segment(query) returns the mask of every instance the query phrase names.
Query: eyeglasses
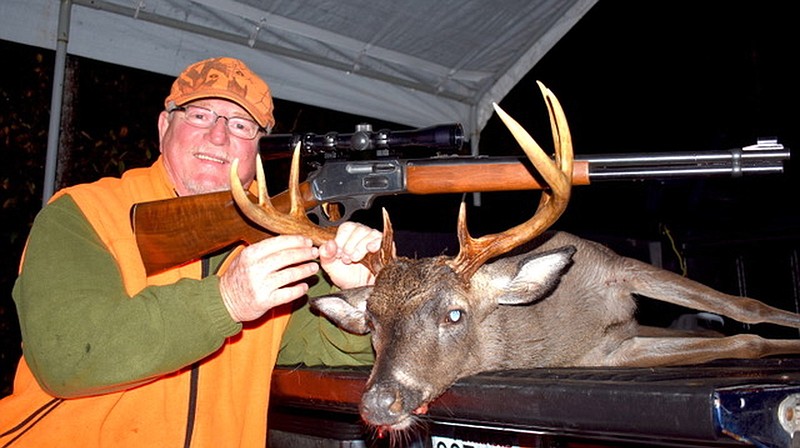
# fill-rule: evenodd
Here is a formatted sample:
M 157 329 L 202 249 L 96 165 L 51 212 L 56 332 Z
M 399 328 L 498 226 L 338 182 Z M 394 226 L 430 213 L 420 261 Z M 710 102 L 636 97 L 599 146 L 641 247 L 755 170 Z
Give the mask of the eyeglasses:
M 226 126 L 230 134 L 241 139 L 251 140 L 256 137 L 259 131 L 264 130 L 255 121 L 241 117 L 232 117 L 222 116 L 211 110 L 202 107 L 189 105 L 176 107 L 169 111 L 183 111 L 185 121 L 192 126 L 205 129 L 213 127 L 220 118 L 226 119 Z

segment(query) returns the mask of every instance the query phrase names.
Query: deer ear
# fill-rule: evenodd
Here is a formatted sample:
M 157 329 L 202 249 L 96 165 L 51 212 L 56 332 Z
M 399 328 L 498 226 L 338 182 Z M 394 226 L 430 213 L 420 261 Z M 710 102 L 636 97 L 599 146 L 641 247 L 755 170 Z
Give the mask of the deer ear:
M 337 293 L 310 299 L 310 306 L 324 315 L 339 327 L 351 333 L 363 335 L 369 332 L 365 316 L 366 306 L 366 301 L 372 290 L 371 286 L 356 288 L 341 291 Z
M 572 257 L 576 251 L 575 246 L 566 246 L 554 250 L 533 254 L 518 259 L 516 274 L 507 278 L 507 283 L 500 288 L 500 293 L 496 302 L 501 305 L 521 305 L 531 303 L 549 294 L 555 287 L 563 274 L 572 261 Z

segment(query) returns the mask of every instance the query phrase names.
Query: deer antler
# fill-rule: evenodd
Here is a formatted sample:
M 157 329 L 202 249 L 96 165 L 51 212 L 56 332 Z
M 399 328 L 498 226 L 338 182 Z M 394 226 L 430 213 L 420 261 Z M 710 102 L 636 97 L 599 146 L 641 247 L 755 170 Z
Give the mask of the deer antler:
M 314 223 L 308 218 L 303 203 L 299 185 L 299 172 L 300 144 L 295 146 L 289 178 L 289 193 L 290 209 L 288 214 L 281 213 L 274 207 L 268 195 L 263 167 L 260 156 L 257 156 L 257 166 L 258 204 L 253 203 L 248 197 L 238 176 L 238 159 L 233 161 L 230 173 L 231 192 L 235 202 L 243 213 L 256 224 L 276 234 L 292 234 L 308 236 L 316 245 L 320 245 L 327 241 L 335 238 L 337 227 L 323 227 Z M 389 220 L 388 212 L 383 211 L 384 226 L 383 239 L 381 249 L 378 253 L 370 253 L 361 261 L 374 275 L 394 258 L 392 225 Z
M 540 82 L 537 82 L 548 108 L 555 149 L 555 161 L 551 160 L 529 134 L 513 119 L 502 110 L 498 105 L 494 104 L 495 110 L 513 135 L 544 180 L 550 190 L 543 190 L 539 205 L 534 215 L 526 222 L 500 233 L 488 235 L 475 239 L 470 236 L 466 224 L 466 206 L 462 201 L 458 221 L 459 254 L 451 263 L 452 268 L 464 278 L 468 279 L 488 260 L 529 241 L 542 233 L 557 220 L 566 208 L 570 195 L 573 164 L 572 141 L 565 115 L 556 96 Z

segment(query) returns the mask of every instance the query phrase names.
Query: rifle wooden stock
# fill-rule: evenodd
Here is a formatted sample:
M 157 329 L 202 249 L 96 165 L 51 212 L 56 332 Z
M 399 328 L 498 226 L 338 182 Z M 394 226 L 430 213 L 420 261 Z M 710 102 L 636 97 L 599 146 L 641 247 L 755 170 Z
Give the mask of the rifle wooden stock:
M 131 210 L 132 226 L 146 271 L 150 275 L 178 266 L 238 243 L 250 244 L 274 235 L 257 226 L 240 213 L 229 192 L 225 191 L 135 204 Z M 462 164 L 455 160 L 451 163 L 433 164 L 408 162 L 406 174 L 406 193 L 423 195 L 433 194 L 529 190 L 542 189 L 540 181 L 529 166 L 520 161 L 506 160 L 494 162 L 489 159 L 480 163 Z M 589 183 L 587 162 L 576 161 L 574 166 L 573 185 L 585 185 Z M 307 182 L 302 182 L 301 191 L 307 210 L 320 205 Z M 288 194 L 284 191 L 272 198 L 277 209 L 288 211 Z
M 131 210 L 131 220 L 133 230 L 147 274 L 151 275 L 186 263 L 238 243 L 251 244 L 274 235 L 257 226 L 241 213 L 232 198 L 230 191 L 212 193 L 134 204 Z M 274 206 L 285 213 L 289 209 L 288 194 L 284 192 L 272 198 Z M 312 208 L 318 204 L 311 193 L 307 183 L 302 183 L 301 192 L 307 207 Z M 251 197 L 255 203 L 256 198 Z

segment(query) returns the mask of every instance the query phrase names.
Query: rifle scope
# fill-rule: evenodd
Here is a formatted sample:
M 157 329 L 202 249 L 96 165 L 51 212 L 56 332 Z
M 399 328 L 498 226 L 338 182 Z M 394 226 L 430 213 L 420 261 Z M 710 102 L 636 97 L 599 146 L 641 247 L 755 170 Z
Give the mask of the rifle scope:
M 357 125 L 354 133 L 345 134 L 334 132 L 329 132 L 323 135 L 319 135 L 311 133 L 301 134 L 282 134 L 268 135 L 260 138 L 259 147 L 262 154 L 278 151 L 293 151 L 296 144 L 301 142 L 301 154 L 307 156 L 314 156 L 323 154 L 327 157 L 344 157 L 348 152 L 352 153 L 373 150 L 392 150 L 405 147 L 423 147 L 454 152 L 460 150 L 464 141 L 463 128 L 459 123 L 438 125 L 429 127 L 410 130 L 396 131 L 385 129 L 373 132 L 370 124 L 364 123 Z

